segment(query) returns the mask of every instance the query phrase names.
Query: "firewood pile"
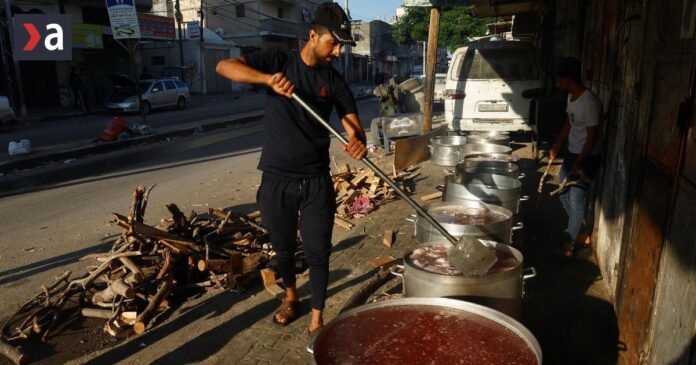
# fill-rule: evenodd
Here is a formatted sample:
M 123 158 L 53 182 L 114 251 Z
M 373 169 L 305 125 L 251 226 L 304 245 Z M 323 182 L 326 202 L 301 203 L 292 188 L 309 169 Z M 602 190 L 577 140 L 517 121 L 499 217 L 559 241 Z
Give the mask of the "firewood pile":
M 352 224 L 347 220 L 362 218 L 382 205 L 395 199 L 397 195 L 391 187 L 371 170 L 362 168 L 358 169 L 354 168 L 349 165 L 340 166 L 340 172 L 332 176 L 336 198 L 337 211 L 335 223 L 347 229 L 352 228 Z M 412 169 L 398 172 L 394 171 L 393 179 L 404 188 L 405 192 L 410 192 L 410 187 L 404 183 L 419 175 Z
M 202 213 L 191 212 L 187 217 L 174 203 L 166 206 L 173 216 L 152 227 L 144 222 L 144 216 L 151 190 L 140 186 L 134 192 L 130 214 L 126 216 L 114 213 L 113 223 L 124 229 L 109 252 L 90 254 L 80 259 L 96 262 L 83 276 L 71 279 L 72 272 L 68 271 L 56 278 L 55 282 L 42 287 L 38 293 L 19 306 L 18 310 L 7 319 L 2 326 L 0 350 L 18 363 L 19 359 L 7 342 L 38 336 L 44 342 L 64 322 L 74 315 L 105 319 L 104 330 L 112 336 L 145 332 L 156 317 L 168 309 L 171 295 L 195 289 L 208 289 L 221 288 L 242 291 L 251 281 L 260 279 L 260 272 L 274 255 L 268 243 L 267 230 L 259 224 L 260 213 L 241 214 L 215 209 Z

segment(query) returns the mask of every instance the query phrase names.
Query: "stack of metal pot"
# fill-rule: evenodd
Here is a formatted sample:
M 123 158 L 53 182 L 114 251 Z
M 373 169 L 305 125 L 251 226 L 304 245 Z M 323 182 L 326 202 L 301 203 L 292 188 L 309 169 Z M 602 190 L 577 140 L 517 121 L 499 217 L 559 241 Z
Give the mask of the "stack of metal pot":
M 513 224 L 520 210 L 520 201 L 527 198 L 521 196 L 520 170 L 511 148 L 506 145 L 511 141 L 507 134 L 495 132 L 476 132 L 455 140 L 461 142 L 464 138 L 466 142 L 457 146 L 448 159 L 436 154 L 439 150 L 435 139 L 431 140 L 433 152 L 433 161 L 441 165 L 455 167 L 451 174 L 445 177 L 443 201 L 428 204 L 424 208 L 455 237 L 470 236 L 480 239 L 493 249 L 507 253 L 514 257 L 518 264 L 511 269 L 503 272 L 491 273 L 483 277 L 470 277 L 462 275 L 445 275 L 425 270 L 408 259 L 414 251 L 407 251 L 404 256 L 404 295 L 411 297 L 457 297 L 477 302 L 516 317 L 519 315 L 523 293 L 523 281 L 535 275 L 534 269 L 524 274 L 522 253 L 511 246 L 513 231 L 523 228 L 521 223 Z M 420 247 L 449 244 L 447 240 L 422 217 L 414 214 L 415 238 Z M 449 147 L 454 145 L 451 137 L 440 137 Z

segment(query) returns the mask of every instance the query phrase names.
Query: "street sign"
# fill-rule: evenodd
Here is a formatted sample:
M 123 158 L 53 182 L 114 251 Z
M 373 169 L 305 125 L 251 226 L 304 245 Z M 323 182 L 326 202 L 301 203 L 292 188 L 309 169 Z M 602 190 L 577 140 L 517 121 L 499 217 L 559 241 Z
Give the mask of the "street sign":
M 140 34 L 138 20 L 134 0 L 106 0 L 106 4 L 114 39 L 140 39 Z
M 198 39 L 201 37 L 200 30 L 200 25 L 199 21 L 191 21 L 187 22 L 187 27 L 188 31 L 189 39 Z
M 48 15 L 30 14 L 18 14 L 13 17 L 13 28 L 14 32 L 13 43 L 13 56 L 16 61 L 29 60 L 72 60 L 72 17 L 69 15 L 60 15 L 52 14 Z
M 445 6 L 452 6 L 465 5 L 469 5 L 470 1 L 468 0 L 404 0 L 404 7 L 422 7 Z

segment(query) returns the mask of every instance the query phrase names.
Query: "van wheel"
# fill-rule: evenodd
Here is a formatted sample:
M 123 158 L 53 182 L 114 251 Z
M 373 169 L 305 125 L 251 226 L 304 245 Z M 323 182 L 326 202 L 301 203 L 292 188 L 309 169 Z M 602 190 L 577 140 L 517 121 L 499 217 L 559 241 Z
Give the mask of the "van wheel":
M 151 111 L 151 104 L 147 101 L 143 101 L 142 104 L 142 110 L 141 108 L 142 113 L 146 115 L 150 113 Z
M 184 96 L 180 96 L 177 101 L 177 107 L 178 109 L 182 109 L 186 108 L 187 104 L 186 100 Z

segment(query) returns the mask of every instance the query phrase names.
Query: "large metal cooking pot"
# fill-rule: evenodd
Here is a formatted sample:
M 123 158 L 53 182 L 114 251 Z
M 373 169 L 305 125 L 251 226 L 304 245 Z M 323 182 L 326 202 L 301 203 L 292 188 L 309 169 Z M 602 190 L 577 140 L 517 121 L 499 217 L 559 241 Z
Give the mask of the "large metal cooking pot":
M 468 174 L 464 177 L 455 175 L 449 175 L 445 177 L 445 183 L 443 201 L 465 201 L 469 200 L 478 201 L 503 207 L 511 211 L 516 214 L 519 213 L 520 201 L 529 199 L 526 197 L 521 197 L 521 183 L 518 179 L 503 175 L 491 174 Z
M 478 277 L 458 275 L 445 275 L 425 270 L 415 265 L 411 257 L 414 250 L 407 251 L 403 257 L 403 283 L 404 295 L 408 297 L 448 297 L 469 300 L 501 311 L 515 318 L 519 318 L 521 313 L 521 299 L 524 294 L 524 281 L 537 275 L 534 268 L 523 269 L 523 254 L 518 250 L 502 243 L 485 240 L 480 241 L 485 245 L 494 248 L 501 255 L 500 263 L 503 256 L 514 257 L 517 265 L 505 271 L 491 273 L 482 277 Z M 419 247 L 432 246 L 450 245 L 449 240 L 422 243 Z M 397 271 L 393 273 L 401 276 Z
M 467 154 L 461 161 L 496 161 L 511 162 L 516 163 L 519 159 L 519 157 L 513 155 L 500 153 L 475 153 L 471 154 Z
M 491 131 L 473 131 L 475 132 L 470 132 L 467 136 L 468 143 L 487 143 L 506 146 L 510 143 L 510 139 L 509 134 L 505 132 Z
M 511 154 L 512 152 L 512 147 L 505 146 L 489 143 L 468 143 L 462 147 L 461 159 L 470 154 L 494 153 Z
M 466 142 L 466 137 L 460 136 L 438 136 L 430 139 L 431 159 L 435 164 L 443 166 L 456 166 L 462 155 L 462 149 Z
M 457 363 L 467 356 L 471 363 L 481 363 L 481 358 L 486 357 L 495 363 L 542 364 L 542 353 L 539 343 L 531 332 L 516 320 L 496 310 L 465 301 L 443 298 L 404 298 L 383 301 L 364 305 L 342 313 L 326 325 L 307 345 L 307 351 L 313 354 L 314 362 L 322 365 L 349 363 L 357 365 L 368 364 L 408 364 L 421 359 L 431 363 L 446 364 Z
M 471 175 L 490 174 L 505 175 L 514 178 L 519 178 L 524 176 L 519 173 L 519 167 L 516 163 L 500 161 L 480 161 L 464 159 L 461 163 L 457 164 L 454 174 L 465 179 L 466 177 Z
M 502 207 L 475 201 L 460 201 L 458 202 L 436 202 L 425 205 L 424 209 L 431 215 L 452 235 L 456 238 L 460 238 L 465 235 L 482 239 L 491 240 L 508 244 L 512 243 L 513 213 L 509 210 Z M 421 217 L 416 216 L 414 221 L 416 242 L 421 243 L 446 239 L 431 224 Z M 494 217 L 488 222 L 483 224 L 464 224 L 452 223 L 452 213 L 478 215 L 489 214 Z M 521 224 L 514 229 L 522 228 Z

